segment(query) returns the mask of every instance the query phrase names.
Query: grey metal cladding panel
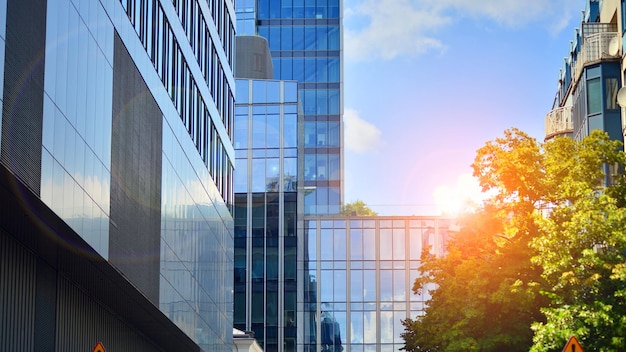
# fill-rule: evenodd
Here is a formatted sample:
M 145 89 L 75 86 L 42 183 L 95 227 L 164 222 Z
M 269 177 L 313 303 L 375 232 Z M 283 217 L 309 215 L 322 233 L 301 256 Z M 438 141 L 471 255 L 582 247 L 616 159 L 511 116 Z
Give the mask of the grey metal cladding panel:
M 36 264 L 36 256 L 26 250 L 0 228 L 0 351 L 34 351 L 35 329 L 34 318 L 35 314 Z
M 43 103 L 44 59 L 46 19 L 46 0 L 7 0 L 7 23 L 6 34 L 4 86 L 2 120 L 2 133 L 0 153 L 0 161 L 4 164 L 16 175 L 36 194 L 40 194 L 42 123 Z
M 109 261 L 118 268 L 158 307 L 159 301 L 160 259 L 161 195 L 162 130 L 162 114 L 119 36 L 115 32 L 114 49 L 112 150 L 111 159 L 111 221 L 109 243 Z
M 56 351 L 91 351 L 97 342 L 101 342 L 107 351 L 126 351 L 149 352 L 162 350 L 153 344 L 129 325 L 96 301 L 82 290 L 65 278 L 60 277 L 58 288 L 58 303 L 59 311 L 57 316 L 58 322 Z

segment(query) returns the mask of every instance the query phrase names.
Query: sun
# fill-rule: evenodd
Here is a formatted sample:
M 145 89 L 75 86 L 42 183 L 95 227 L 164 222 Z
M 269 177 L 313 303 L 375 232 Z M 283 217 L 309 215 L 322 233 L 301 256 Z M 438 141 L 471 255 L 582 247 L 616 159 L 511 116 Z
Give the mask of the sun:
M 485 200 L 487 196 L 482 192 L 477 179 L 470 174 L 464 173 L 459 176 L 455 186 L 441 185 L 436 187 L 433 193 L 433 198 L 437 207 L 439 212 L 443 215 L 455 216 L 468 211 L 474 208 Z

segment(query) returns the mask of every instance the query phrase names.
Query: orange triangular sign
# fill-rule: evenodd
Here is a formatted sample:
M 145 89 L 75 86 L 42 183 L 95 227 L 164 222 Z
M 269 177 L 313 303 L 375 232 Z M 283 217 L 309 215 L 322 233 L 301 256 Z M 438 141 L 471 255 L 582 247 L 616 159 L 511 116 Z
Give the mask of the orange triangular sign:
M 581 345 L 577 339 L 573 336 L 572 336 L 567 343 L 562 351 L 563 352 L 584 352 L 584 351 Z
M 98 342 L 93 349 L 92 352 L 106 352 L 105 348 L 104 347 L 101 342 Z

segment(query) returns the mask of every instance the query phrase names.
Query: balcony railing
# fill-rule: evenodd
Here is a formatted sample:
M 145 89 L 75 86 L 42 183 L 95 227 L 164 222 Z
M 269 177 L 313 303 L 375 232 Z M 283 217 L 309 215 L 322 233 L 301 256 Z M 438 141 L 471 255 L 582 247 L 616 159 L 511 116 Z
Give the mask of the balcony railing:
M 572 113 L 573 109 L 572 106 L 568 106 L 555 109 L 551 111 L 546 115 L 545 122 L 545 140 L 550 139 L 558 135 L 572 133 L 573 131 Z
M 578 54 L 573 74 L 574 80 L 578 81 L 583 71 L 583 68 L 589 64 L 597 62 L 601 60 L 620 58 L 620 51 L 616 49 L 616 53 L 610 53 L 609 48 L 609 44 L 613 38 L 617 38 L 618 43 L 621 43 L 621 39 L 618 32 L 604 32 L 587 35 L 584 39 L 583 45 L 579 54 Z

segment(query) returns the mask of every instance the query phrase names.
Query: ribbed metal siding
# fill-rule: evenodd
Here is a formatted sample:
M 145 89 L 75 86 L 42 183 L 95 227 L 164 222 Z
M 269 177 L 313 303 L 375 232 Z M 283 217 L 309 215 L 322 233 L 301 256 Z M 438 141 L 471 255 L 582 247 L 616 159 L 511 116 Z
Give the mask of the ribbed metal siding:
M 43 97 L 43 66 L 42 54 L 45 48 L 46 0 L 7 0 L 7 10 L 3 100 L 2 113 L 2 135 L 0 149 L 0 161 L 5 165 L 17 176 L 36 194 L 40 194 Z
M 36 275 L 36 257 L 17 243 L 4 232 L 0 232 L 0 351 L 34 351 L 35 301 Z
M 160 349 L 146 341 L 143 337 L 105 308 L 67 280 L 59 277 L 58 294 L 56 351 L 78 352 L 91 351 L 97 342 L 102 342 L 107 351 L 134 351 L 138 352 L 149 351 L 160 351 Z

